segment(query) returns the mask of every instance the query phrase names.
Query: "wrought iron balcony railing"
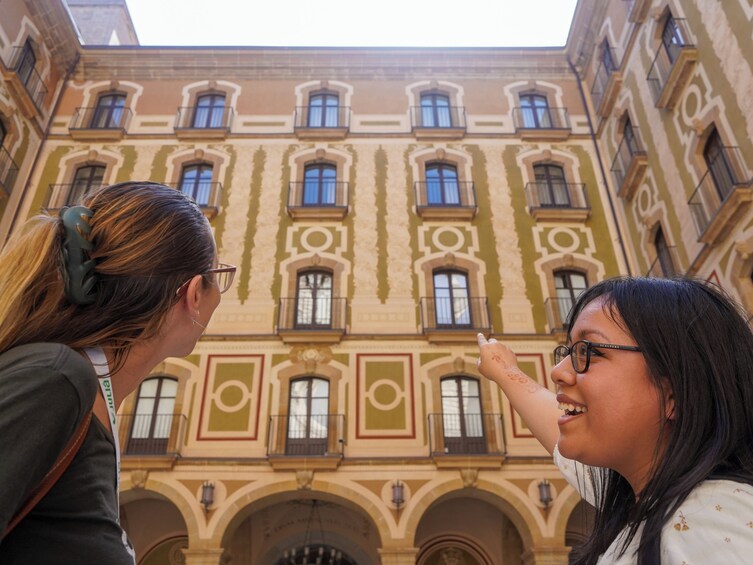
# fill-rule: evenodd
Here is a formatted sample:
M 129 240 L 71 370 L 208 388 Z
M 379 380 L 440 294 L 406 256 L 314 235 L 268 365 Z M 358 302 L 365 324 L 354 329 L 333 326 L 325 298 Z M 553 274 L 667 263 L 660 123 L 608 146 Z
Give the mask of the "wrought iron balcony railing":
M 673 89 L 681 89 L 684 83 L 680 76 L 689 74 L 693 63 L 696 57 L 695 53 L 695 43 L 691 36 L 689 27 L 684 19 L 673 18 L 675 29 L 673 37 L 676 41 L 668 44 L 663 41 L 659 43 L 658 51 L 647 74 L 647 79 L 657 107 L 671 107 L 679 96 L 679 92 L 667 92 Z
M 18 174 L 19 168 L 8 151 L 4 148 L 0 146 L 0 190 L 8 197 L 11 193 Z
M 229 106 L 217 107 L 208 108 L 208 107 L 193 106 L 191 107 L 178 107 L 174 129 L 179 130 L 193 129 L 224 130 L 229 131 L 231 126 L 234 115 L 233 108 Z
M 181 191 L 190 197 L 203 209 L 209 208 L 218 210 L 220 205 L 222 190 L 222 183 L 211 181 L 198 181 L 200 182 L 170 183 L 166 185 Z
M 476 455 L 502 456 L 506 454 L 503 420 L 501 414 L 449 414 L 435 413 L 428 416 L 430 448 L 430 456 Z
M 515 107 L 513 110 L 513 118 L 516 131 L 525 130 L 548 130 L 552 129 L 563 130 L 570 130 L 571 128 L 567 108 L 561 107 Z
M 288 209 L 309 208 L 325 208 L 329 207 L 340 208 L 347 208 L 348 204 L 348 191 L 349 186 L 347 182 L 339 181 L 322 180 L 315 182 L 289 182 L 288 203 Z
M 338 332 L 343 333 L 345 330 L 347 298 L 334 298 L 321 294 L 313 298 L 308 297 L 288 298 L 280 299 L 278 319 L 278 332 Z
M 41 109 L 48 92 L 43 79 L 36 69 L 29 66 L 24 66 L 24 53 L 26 48 L 23 46 L 15 46 L 13 50 L 8 68 L 15 72 L 21 82 L 24 86 L 29 96 L 38 110 Z
M 57 210 L 67 206 L 78 204 L 81 199 L 87 194 L 100 188 L 101 184 L 94 184 L 87 186 L 82 186 L 71 183 L 65 184 L 50 184 L 48 193 L 44 208 L 48 210 Z
M 77 107 L 74 113 L 69 126 L 69 130 L 117 130 L 126 133 L 132 117 L 132 110 L 128 107 L 114 108 L 96 107 Z
M 610 168 L 618 193 L 622 196 L 629 196 L 634 190 L 635 186 L 641 179 L 642 174 L 645 170 L 647 159 L 647 154 L 644 148 L 637 128 L 632 128 L 630 136 L 624 136 L 620 143 Z
M 445 129 L 466 129 L 466 122 L 465 107 L 461 106 L 414 106 L 410 107 L 411 125 L 412 129 L 436 129 L 440 130 Z
M 446 298 L 422 297 L 421 304 L 422 325 L 424 332 L 439 332 L 446 331 L 450 332 L 467 331 L 471 332 L 484 331 L 491 329 L 488 301 L 486 297 L 465 297 Z
M 602 55 L 594 77 L 594 81 L 590 93 L 596 112 L 601 115 L 609 111 L 608 107 L 614 88 L 615 78 L 614 76 L 620 66 L 617 60 L 615 49 L 610 47 L 608 56 Z
M 177 413 L 157 414 L 124 414 L 118 416 L 119 439 L 125 455 L 179 455 L 185 440 L 186 424 L 186 416 Z
M 430 181 L 420 181 L 415 183 L 414 187 L 416 198 L 417 209 L 441 207 L 464 208 L 477 209 L 475 185 L 472 181 L 461 181 L 447 180 L 443 181 L 434 180 Z
M 590 206 L 585 189 L 585 184 L 581 183 L 571 183 L 556 181 L 535 181 L 526 183 L 525 190 L 527 204 L 531 209 L 544 208 L 575 209 L 590 209 Z
M 299 415 L 276 415 L 270 416 L 267 451 L 268 456 L 307 457 L 324 457 L 331 456 L 342 458 L 345 439 L 345 418 L 343 414 L 303 414 Z
M 350 106 L 300 106 L 295 108 L 294 125 L 295 129 L 348 129 L 350 126 Z

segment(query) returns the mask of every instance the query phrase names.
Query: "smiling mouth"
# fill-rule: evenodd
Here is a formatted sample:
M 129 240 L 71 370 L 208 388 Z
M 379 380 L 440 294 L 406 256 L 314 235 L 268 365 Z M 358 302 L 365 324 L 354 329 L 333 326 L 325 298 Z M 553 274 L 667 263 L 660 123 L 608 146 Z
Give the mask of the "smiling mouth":
M 559 409 L 563 410 L 567 416 L 573 416 L 585 413 L 588 411 L 586 406 L 580 405 L 576 405 L 568 403 L 559 403 Z

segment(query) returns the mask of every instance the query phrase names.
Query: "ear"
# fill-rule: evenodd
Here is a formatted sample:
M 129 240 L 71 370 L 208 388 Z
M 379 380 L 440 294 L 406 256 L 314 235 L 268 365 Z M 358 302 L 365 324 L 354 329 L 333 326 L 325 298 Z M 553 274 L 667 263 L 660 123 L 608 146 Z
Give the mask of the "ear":
M 675 404 L 673 392 L 669 379 L 665 377 L 661 379 L 661 387 L 660 389 L 663 396 L 664 414 L 666 421 L 675 421 Z
M 192 316 L 197 314 L 200 309 L 201 300 L 203 295 L 203 284 L 202 275 L 195 275 L 186 285 L 186 289 L 182 299 Z

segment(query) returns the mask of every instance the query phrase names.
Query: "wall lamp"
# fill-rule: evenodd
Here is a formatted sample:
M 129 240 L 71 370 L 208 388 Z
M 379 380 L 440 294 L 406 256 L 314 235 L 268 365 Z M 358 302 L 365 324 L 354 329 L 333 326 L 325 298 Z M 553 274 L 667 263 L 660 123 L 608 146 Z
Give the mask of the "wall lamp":
M 205 512 L 208 512 L 209 507 L 213 504 L 214 500 L 214 494 L 215 484 L 208 481 L 205 481 L 202 486 L 202 489 L 200 502 L 203 506 Z
M 399 480 L 392 483 L 392 496 L 391 501 L 396 507 L 399 514 L 400 506 L 405 502 L 404 495 L 404 485 Z
M 545 509 L 549 506 L 553 499 L 551 491 L 551 485 L 548 480 L 544 479 L 538 483 L 539 499 L 541 503 Z

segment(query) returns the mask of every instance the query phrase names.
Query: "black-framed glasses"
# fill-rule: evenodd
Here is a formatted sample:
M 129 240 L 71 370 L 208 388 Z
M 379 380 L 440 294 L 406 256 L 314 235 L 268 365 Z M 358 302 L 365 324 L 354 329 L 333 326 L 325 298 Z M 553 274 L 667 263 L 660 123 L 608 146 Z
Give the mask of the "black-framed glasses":
M 558 364 L 564 359 L 569 356 L 574 369 L 578 373 L 585 373 L 588 369 L 590 364 L 591 356 L 593 350 L 602 348 L 607 349 L 640 352 L 641 348 L 637 346 L 620 345 L 599 343 L 593 343 L 587 340 L 581 340 L 572 344 L 571 346 L 561 345 L 554 349 L 554 358 L 555 364 Z
M 208 270 L 201 274 L 205 276 L 210 274 L 214 274 L 213 280 L 209 280 L 217 285 L 221 294 L 226 292 L 232 284 L 237 268 L 236 266 L 222 263 L 218 263 L 218 267 Z

